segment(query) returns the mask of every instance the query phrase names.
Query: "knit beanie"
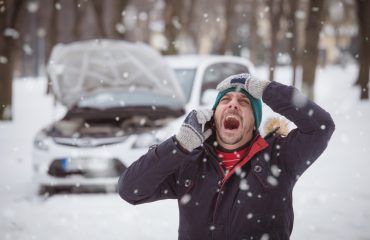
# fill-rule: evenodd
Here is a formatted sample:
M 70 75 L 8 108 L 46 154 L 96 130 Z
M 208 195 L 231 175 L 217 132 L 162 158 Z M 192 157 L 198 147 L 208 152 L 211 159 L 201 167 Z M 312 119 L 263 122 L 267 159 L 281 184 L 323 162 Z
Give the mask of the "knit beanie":
M 262 103 L 260 99 L 255 98 L 247 92 L 245 88 L 238 85 L 238 87 L 232 86 L 230 83 L 230 87 L 227 88 L 219 92 L 217 96 L 214 104 L 211 110 L 215 110 L 219 103 L 222 97 L 226 94 L 230 92 L 240 92 L 246 95 L 250 102 L 251 103 L 254 116 L 255 120 L 255 126 L 258 131 L 258 129 L 261 123 L 262 117 Z M 229 80 L 231 79 L 225 79 L 221 84 L 225 84 L 224 82 L 227 80 L 231 81 Z

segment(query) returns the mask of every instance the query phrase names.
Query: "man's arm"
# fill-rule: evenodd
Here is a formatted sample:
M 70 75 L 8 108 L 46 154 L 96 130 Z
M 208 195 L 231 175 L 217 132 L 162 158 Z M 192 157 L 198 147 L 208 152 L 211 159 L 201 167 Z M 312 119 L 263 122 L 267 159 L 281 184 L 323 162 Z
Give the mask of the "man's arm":
M 212 129 L 205 129 L 204 125 L 211 119 L 213 112 L 209 110 L 204 109 L 202 110 L 194 110 L 188 114 L 178 132 L 175 136 L 152 148 L 144 155 L 130 166 L 121 176 L 118 183 L 118 191 L 121 197 L 129 203 L 136 204 L 171 198 L 177 198 L 178 194 L 177 183 L 178 174 L 177 173 L 181 166 L 191 159 L 197 159 L 196 155 L 201 153 L 201 151 L 192 151 L 199 147 L 212 133 Z
M 321 154 L 325 149 L 332 134 L 335 128 L 334 123 L 329 113 L 324 110 L 319 106 L 302 95 L 297 89 L 275 82 L 271 82 L 265 89 L 263 93 L 263 101 L 274 111 L 284 116 L 295 124 L 297 128 L 291 131 L 287 137 L 279 137 L 276 144 L 277 150 L 280 158 L 284 160 L 285 167 L 294 180 L 303 173 Z M 303 106 L 297 107 L 295 101 L 299 102 Z
M 149 151 L 138 160 L 133 163 L 120 177 L 118 183 L 118 193 L 123 199 L 132 204 L 137 204 L 164 199 L 175 198 L 177 197 L 176 177 L 176 173 L 186 158 L 186 153 L 179 149 L 173 136 L 171 138 L 156 146 L 149 149 Z

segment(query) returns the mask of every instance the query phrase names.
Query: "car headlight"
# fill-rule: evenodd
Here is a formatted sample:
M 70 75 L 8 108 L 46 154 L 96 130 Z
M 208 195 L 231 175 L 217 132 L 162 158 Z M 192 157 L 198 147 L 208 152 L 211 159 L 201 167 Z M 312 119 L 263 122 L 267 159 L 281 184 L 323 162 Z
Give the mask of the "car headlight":
M 49 149 L 49 147 L 47 143 L 46 142 L 47 137 L 44 132 L 41 132 L 37 134 L 34 140 L 34 147 L 40 150 L 44 151 L 48 151 Z
M 147 148 L 155 144 L 159 144 L 161 141 L 154 135 L 150 133 L 139 134 L 135 142 L 133 143 L 132 148 Z

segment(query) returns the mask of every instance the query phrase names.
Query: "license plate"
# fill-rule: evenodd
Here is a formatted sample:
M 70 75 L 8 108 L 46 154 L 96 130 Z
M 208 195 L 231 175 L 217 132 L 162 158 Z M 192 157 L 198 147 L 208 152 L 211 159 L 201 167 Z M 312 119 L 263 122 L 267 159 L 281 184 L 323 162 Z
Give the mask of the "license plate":
M 62 169 L 68 172 L 71 171 L 85 171 L 83 170 L 90 171 L 103 171 L 109 169 L 111 166 L 111 161 L 107 159 L 95 158 L 67 158 L 61 160 Z

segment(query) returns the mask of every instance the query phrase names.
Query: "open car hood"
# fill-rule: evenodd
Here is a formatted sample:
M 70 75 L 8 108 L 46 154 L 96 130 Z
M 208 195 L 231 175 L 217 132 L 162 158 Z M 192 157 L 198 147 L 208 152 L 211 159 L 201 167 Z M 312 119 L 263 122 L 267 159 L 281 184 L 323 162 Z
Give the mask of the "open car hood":
M 135 92 L 155 94 L 173 99 L 178 103 L 185 104 L 185 99 L 183 93 L 174 73 L 159 53 L 147 45 L 142 43 L 134 43 L 118 40 L 106 40 L 92 40 L 76 42 L 69 44 L 59 44 L 54 47 L 47 67 L 47 71 L 51 79 L 54 93 L 61 103 L 69 108 L 88 97 L 92 95 L 104 92 L 115 92 L 120 91 L 135 94 Z

